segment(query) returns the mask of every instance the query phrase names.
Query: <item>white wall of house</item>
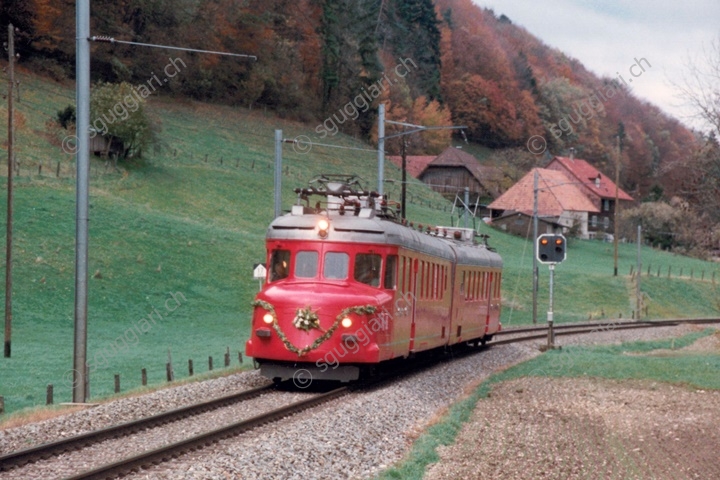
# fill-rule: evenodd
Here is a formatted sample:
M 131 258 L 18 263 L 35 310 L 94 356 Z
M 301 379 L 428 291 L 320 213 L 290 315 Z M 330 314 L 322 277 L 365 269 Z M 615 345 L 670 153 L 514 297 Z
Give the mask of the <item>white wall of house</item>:
M 585 239 L 589 238 L 588 229 L 588 212 L 572 211 L 565 211 L 558 219 L 558 223 L 569 229 L 576 223 L 579 227 L 578 234 L 579 238 Z

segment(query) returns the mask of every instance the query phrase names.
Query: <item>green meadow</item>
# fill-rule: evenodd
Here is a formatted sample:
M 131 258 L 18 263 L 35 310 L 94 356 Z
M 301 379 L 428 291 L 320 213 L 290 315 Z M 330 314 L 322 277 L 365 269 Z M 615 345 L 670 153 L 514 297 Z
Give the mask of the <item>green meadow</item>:
M 140 369 L 147 368 L 150 384 L 162 384 L 169 353 L 172 357 L 176 378 L 187 378 L 187 360 L 193 358 L 196 373 L 206 373 L 210 355 L 217 369 L 228 346 L 235 367 L 249 333 L 250 304 L 259 284 L 252 276 L 252 264 L 264 261 L 264 233 L 273 216 L 274 130 L 282 128 L 285 139 L 305 135 L 313 139 L 315 123 L 304 124 L 279 118 L 269 112 L 162 98 L 153 98 L 148 106 L 156 122 L 162 124 L 161 145 L 117 171 L 103 159 L 94 158 L 91 165 L 88 324 L 88 352 L 91 400 L 113 394 L 114 374 L 120 374 L 123 392 L 140 386 Z M 22 98 L 16 105 L 19 118 L 15 146 L 20 169 L 15 192 L 12 358 L 0 358 L 0 395 L 4 396 L 6 413 L 45 403 L 46 385 L 54 384 L 55 402 L 70 402 L 73 346 L 75 206 L 74 158 L 59 147 L 66 133 L 48 124 L 59 110 L 74 102 L 73 86 L 55 83 L 21 72 Z M 613 277 L 613 245 L 596 241 L 571 241 L 567 261 L 557 267 L 555 277 L 555 317 L 557 322 L 632 316 L 635 286 L 628 273 L 636 261 L 636 245 L 620 244 L 619 277 Z M 644 248 L 642 287 L 649 318 L 709 316 L 718 314 L 717 286 L 720 276 L 717 265 Z M 283 145 L 283 203 L 285 209 L 296 199 L 292 189 L 325 172 L 360 175 L 366 188 L 377 188 L 377 156 L 375 152 L 314 146 L 307 152 L 288 143 Z M 490 235 L 490 245 L 504 257 L 503 324 L 510 327 L 531 322 L 532 245 L 523 239 L 507 235 L 482 225 L 479 230 Z M 415 181 L 409 187 L 408 217 L 417 223 L 447 225 L 458 220 L 451 215 L 451 204 Z M 399 201 L 399 169 L 385 162 L 386 193 Z M 370 150 L 373 146 L 340 134 L 322 139 L 323 143 Z M 538 318 L 543 322 L 547 305 L 547 267 L 541 266 Z M 0 210 L 6 210 L 6 193 L 0 194 Z

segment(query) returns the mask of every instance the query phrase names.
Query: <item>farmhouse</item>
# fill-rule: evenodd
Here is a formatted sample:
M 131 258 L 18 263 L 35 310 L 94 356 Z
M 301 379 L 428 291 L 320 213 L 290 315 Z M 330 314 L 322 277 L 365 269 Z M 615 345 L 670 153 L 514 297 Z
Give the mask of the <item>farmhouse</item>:
M 590 215 L 597 215 L 599 210 L 580 188 L 565 172 L 554 170 L 538 168 L 532 170 L 519 181 L 488 206 L 491 212 L 491 222 L 494 227 L 527 237 L 532 233 L 532 218 L 534 207 L 534 178 L 536 171 L 538 176 L 538 215 L 543 227 L 538 229 L 538 233 L 568 233 L 572 231 L 582 238 L 589 238 L 588 221 Z
M 451 201 L 455 199 L 457 194 L 463 195 L 467 187 L 471 203 L 487 203 L 501 194 L 502 171 L 496 167 L 481 165 L 475 157 L 458 148 L 449 147 L 436 157 L 428 156 L 410 156 L 406 157 L 407 172 L 414 177 L 419 179 Z M 390 156 L 390 160 L 400 167 L 403 158 L 399 156 Z
M 594 167 L 584 160 L 571 157 L 562 157 L 556 156 L 545 168 L 565 173 L 572 181 L 576 183 L 585 196 L 591 201 L 599 211 L 591 214 L 589 218 L 588 233 L 589 237 L 603 236 L 614 231 L 615 203 L 616 184 L 607 177 L 603 175 Z M 618 200 L 622 209 L 630 207 L 634 200 L 631 196 L 621 189 L 617 187 Z

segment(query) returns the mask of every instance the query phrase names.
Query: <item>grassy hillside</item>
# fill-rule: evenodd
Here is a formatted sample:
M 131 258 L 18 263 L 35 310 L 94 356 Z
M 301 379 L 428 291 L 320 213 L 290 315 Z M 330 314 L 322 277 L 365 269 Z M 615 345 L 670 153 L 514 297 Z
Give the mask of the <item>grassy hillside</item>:
M 130 166 L 116 173 L 101 160 L 93 160 L 91 180 L 88 356 L 91 366 L 91 396 L 96 398 L 112 392 L 114 374 L 121 374 L 123 390 L 140 385 L 140 369 L 147 368 L 151 382 L 162 382 L 170 349 L 178 378 L 187 376 L 187 358 L 194 359 L 196 372 L 206 372 L 209 354 L 218 366 L 227 346 L 236 360 L 249 331 L 250 302 L 259 285 L 252 277 L 252 264 L 264 260 L 263 236 L 273 213 L 273 187 L 274 129 L 281 128 L 286 138 L 312 134 L 316 125 L 287 122 L 265 112 L 155 98 L 149 107 L 162 124 L 163 149 L 147 154 L 143 165 Z M 47 121 L 73 100 L 73 89 L 21 73 L 22 99 L 18 104 L 17 156 L 21 166 L 16 188 L 12 359 L 0 358 L 0 395 L 4 395 L 7 412 L 44 402 L 46 384 L 54 383 L 56 401 L 70 401 L 73 333 L 75 201 L 72 157 L 58 148 L 65 133 L 48 127 Z M 569 321 L 630 314 L 634 305 L 628 268 L 635 263 L 635 245 L 621 245 L 620 277 L 612 277 L 612 248 L 608 243 L 575 241 L 571 245 L 567 261 L 556 269 L 556 320 Z M 699 316 L 719 313 L 711 275 L 716 266 L 644 248 L 643 264 L 662 267 L 664 276 L 643 279 L 643 291 L 648 294 L 650 316 Z M 376 188 L 376 153 L 313 146 L 309 153 L 296 153 L 290 144 L 284 144 L 283 200 L 286 207 L 294 200 L 292 189 L 319 173 L 352 173 L 363 177 L 368 188 Z M 530 322 L 532 246 L 527 241 L 482 227 L 505 260 L 503 323 L 510 326 Z M 424 224 L 449 224 L 451 206 L 436 194 L 417 184 L 410 185 L 409 217 Z M 539 316 L 543 320 L 547 295 L 547 268 L 542 268 Z M 340 134 L 323 142 L 365 148 L 372 147 Z M 686 277 L 693 268 L 694 279 L 666 279 L 668 265 L 676 277 L 682 267 Z M 399 171 L 387 161 L 385 179 L 400 179 Z M 387 183 L 386 192 L 399 199 L 399 183 Z M 0 210 L 5 211 L 6 194 L 1 193 Z M 705 281 L 698 280 L 704 269 Z M 4 228 L 0 240 L 4 246 Z

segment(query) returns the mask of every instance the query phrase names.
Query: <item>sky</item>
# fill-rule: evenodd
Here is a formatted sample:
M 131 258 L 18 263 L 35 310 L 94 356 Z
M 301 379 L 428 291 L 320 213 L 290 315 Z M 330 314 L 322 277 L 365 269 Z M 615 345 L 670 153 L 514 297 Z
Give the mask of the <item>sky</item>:
M 479 6 L 492 9 L 498 17 L 503 13 L 516 25 L 522 26 L 545 43 L 580 61 L 586 68 L 603 77 L 617 78 L 619 73 L 627 80 L 633 76 L 628 73 L 631 67 L 637 75 L 630 86 L 636 96 L 655 105 L 684 123 L 705 130 L 704 125 L 691 117 L 691 112 L 678 96 L 671 82 L 682 83 L 689 58 L 700 59 L 704 51 L 710 51 L 713 41 L 720 42 L 720 0 L 472 0 Z M 638 59 L 645 70 L 633 67 Z

